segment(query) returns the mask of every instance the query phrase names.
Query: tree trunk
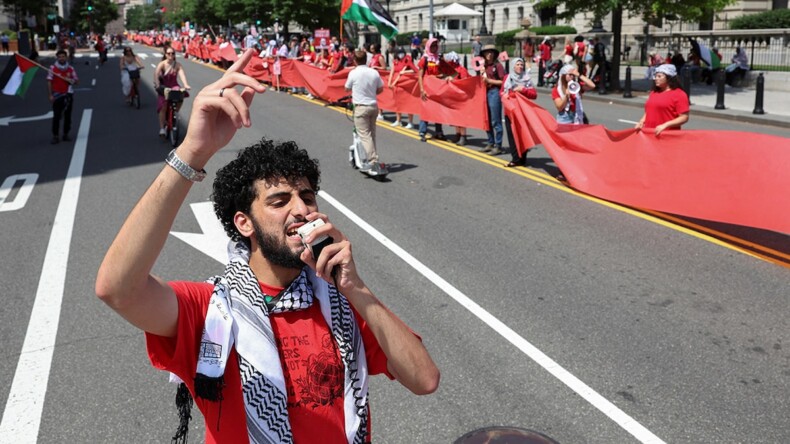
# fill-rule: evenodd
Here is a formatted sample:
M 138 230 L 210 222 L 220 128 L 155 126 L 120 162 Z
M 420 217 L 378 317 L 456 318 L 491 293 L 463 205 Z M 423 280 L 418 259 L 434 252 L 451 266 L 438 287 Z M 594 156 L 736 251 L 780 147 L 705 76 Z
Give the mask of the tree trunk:
M 611 78 L 611 82 L 610 89 L 616 90 L 620 90 L 620 70 L 621 50 L 622 28 L 622 24 L 623 8 L 622 4 L 618 2 L 617 6 L 612 11 L 612 29 L 613 33 L 612 52 L 612 70 L 610 74 Z

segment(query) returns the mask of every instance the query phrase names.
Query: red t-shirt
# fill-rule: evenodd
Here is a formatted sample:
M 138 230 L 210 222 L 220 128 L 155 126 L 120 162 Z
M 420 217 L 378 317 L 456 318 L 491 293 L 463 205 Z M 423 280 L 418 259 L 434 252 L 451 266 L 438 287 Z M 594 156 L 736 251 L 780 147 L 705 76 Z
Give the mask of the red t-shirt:
M 570 94 L 569 97 L 569 105 L 570 105 L 568 109 L 570 113 L 575 113 L 576 98 L 576 94 Z M 557 99 L 561 97 L 559 93 L 558 86 L 553 88 L 552 89 L 552 100 Z M 579 94 L 582 94 L 583 92 L 584 91 L 580 90 Z
M 289 419 L 295 443 L 328 443 L 347 444 L 343 404 L 343 366 L 337 345 L 321 312 L 319 304 L 315 303 L 306 310 L 270 315 L 271 322 L 277 343 L 286 383 Z M 198 352 L 213 284 L 180 281 L 169 283 L 176 293 L 179 306 L 177 337 L 169 338 L 146 333 L 146 340 L 149 359 L 154 367 L 174 373 L 184 380 L 193 396 Z M 206 443 L 248 443 L 248 436 L 237 354 L 234 347 L 230 352 L 224 375 L 225 385 L 222 402 L 212 402 L 195 397 L 195 403 L 205 417 Z M 366 323 L 354 311 L 363 339 L 369 375 L 384 374 L 394 379 L 387 369 L 387 359 Z M 276 295 L 282 290 L 260 284 L 265 295 Z
M 541 55 L 541 59 L 544 61 L 550 61 L 551 59 L 551 53 L 552 49 L 550 45 L 546 43 L 541 43 L 539 47 Z
M 412 59 L 410 55 L 406 55 L 401 59 L 395 58 L 393 62 L 393 73 L 398 74 L 405 68 L 410 69 L 416 73 L 418 69 L 414 64 Z
M 646 118 L 644 123 L 644 127 L 649 128 L 654 128 L 664 123 L 674 119 L 680 115 L 689 112 L 689 99 L 685 92 L 679 88 L 674 89 L 668 89 L 660 93 L 653 91 L 649 96 L 645 105 L 645 112 Z M 679 128 L 673 127 L 667 129 L 677 129 Z
M 418 65 L 419 69 L 424 70 L 424 75 L 439 76 L 447 75 L 449 73 L 454 73 L 454 69 L 453 71 L 447 64 L 442 57 L 437 61 L 429 61 L 427 57 L 423 57 L 419 60 Z

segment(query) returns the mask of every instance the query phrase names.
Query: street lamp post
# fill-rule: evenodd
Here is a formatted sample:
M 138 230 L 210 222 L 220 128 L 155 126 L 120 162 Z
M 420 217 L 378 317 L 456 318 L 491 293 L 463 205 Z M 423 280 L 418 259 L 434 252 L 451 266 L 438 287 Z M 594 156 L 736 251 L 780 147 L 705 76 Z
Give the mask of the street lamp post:
M 486 25 L 486 10 L 487 2 L 488 1 L 484 0 L 482 2 L 483 13 L 482 20 L 482 24 L 480 29 L 479 32 L 480 35 L 488 35 L 488 31 Z

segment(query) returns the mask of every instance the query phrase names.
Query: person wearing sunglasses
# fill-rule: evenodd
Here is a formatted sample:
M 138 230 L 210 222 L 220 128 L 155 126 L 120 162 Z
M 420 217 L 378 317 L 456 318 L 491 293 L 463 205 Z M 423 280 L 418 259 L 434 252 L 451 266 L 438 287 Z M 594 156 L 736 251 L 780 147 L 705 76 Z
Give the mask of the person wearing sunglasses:
M 166 127 L 165 123 L 166 115 L 166 106 L 167 101 L 164 94 L 164 88 L 177 89 L 182 89 L 188 90 L 192 88 L 189 85 L 182 65 L 176 61 L 176 54 L 174 49 L 167 45 L 164 49 L 164 56 L 161 62 L 157 66 L 154 75 L 153 85 L 158 94 L 157 111 L 159 118 L 159 135 L 163 138 L 166 134 Z M 189 97 L 188 92 L 185 92 L 184 97 Z M 179 102 L 177 110 L 183 105 Z M 179 83 L 183 84 L 183 89 Z

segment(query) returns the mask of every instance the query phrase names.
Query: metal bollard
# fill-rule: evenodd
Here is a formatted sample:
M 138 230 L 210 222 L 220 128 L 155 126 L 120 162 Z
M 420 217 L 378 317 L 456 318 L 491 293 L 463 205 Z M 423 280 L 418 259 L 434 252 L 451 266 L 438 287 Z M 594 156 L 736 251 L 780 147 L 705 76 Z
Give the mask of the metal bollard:
M 510 59 L 508 58 L 505 62 L 505 73 L 509 73 L 510 71 Z
M 625 78 L 625 83 L 623 97 L 626 98 L 632 98 L 633 96 L 631 90 L 632 92 L 631 75 L 631 69 L 630 65 L 626 67 Z
M 464 54 L 463 61 L 463 67 L 466 69 L 468 69 L 467 62 L 467 54 Z
M 765 80 L 762 71 L 758 76 L 756 83 L 756 94 L 755 107 L 752 114 L 765 114 L 763 109 L 764 87 Z
M 691 103 L 691 73 L 690 69 L 685 65 L 681 70 L 681 76 L 682 88 L 686 93 L 689 99 L 689 103 Z
M 725 74 L 723 69 L 719 69 L 716 74 L 717 96 L 716 103 L 714 109 L 725 109 L 724 101 L 725 89 Z

